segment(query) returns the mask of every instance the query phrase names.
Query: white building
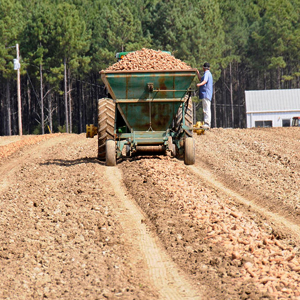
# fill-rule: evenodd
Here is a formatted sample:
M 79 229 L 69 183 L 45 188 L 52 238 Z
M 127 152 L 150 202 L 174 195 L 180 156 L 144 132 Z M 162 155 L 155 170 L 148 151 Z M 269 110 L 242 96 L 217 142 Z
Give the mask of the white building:
M 249 91 L 245 91 L 246 108 L 247 124 L 247 128 L 256 127 L 286 127 L 291 126 L 293 117 L 300 116 L 300 89 L 285 89 L 281 90 L 269 90 Z

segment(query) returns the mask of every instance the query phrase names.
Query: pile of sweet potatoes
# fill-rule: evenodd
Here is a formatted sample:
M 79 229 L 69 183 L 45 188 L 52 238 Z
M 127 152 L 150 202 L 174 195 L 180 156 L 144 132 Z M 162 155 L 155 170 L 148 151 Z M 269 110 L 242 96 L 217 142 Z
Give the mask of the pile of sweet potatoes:
M 166 52 L 143 48 L 142 50 L 131 52 L 126 55 L 118 62 L 106 69 L 106 71 L 123 71 L 123 70 L 127 71 L 135 70 L 139 71 L 148 70 L 184 70 L 191 69 L 191 67 L 182 61 L 178 59 Z

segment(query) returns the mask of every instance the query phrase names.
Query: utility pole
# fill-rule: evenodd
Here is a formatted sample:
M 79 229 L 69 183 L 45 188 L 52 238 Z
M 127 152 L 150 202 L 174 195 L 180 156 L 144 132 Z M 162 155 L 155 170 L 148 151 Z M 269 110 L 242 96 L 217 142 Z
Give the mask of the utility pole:
M 67 85 L 67 69 L 66 56 L 64 59 L 64 90 L 65 106 L 65 115 L 66 133 L 70 133 L 69 128 L 69 119 L 68 110 L 68 106 Z
M 17 89 L 18 107 L 18 115 L 19 131 L 19 135 L 22 136 L 22 119 L 21 102 L 21 95 L 20 78 L 20 66 L 17 71 Z M 16 44 L 17 56 L 17 60 L 20 61 L 19 52 L 19 44 Z
M 43 86 L 43 72 L 42 63 L 40 63 L 40 91 L 41 107 L 41 124 L 42 132 L 43 136 L 45 134 L 44 125 L 45 125 L 44 118 L 44 103 Z
M 18 119 L 19 135 L 22 136 L 22 120 L 21 101 L 21 97 L 20 78 L 20 63 L 19 48 L 19 44 L 16 44 L 16 49 L 17 57 L 18 58 L 14 59 L 14 70 L 17 70 L 17 90 L 18 108 Z

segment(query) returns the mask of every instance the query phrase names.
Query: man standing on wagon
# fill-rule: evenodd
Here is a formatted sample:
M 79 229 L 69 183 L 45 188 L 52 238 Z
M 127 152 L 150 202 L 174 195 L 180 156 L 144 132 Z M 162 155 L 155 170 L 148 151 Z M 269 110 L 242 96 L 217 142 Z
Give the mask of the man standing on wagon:
M 213 92 L 213 79 L 212 75 L 210 71 L 210 64 L 206 61 L 203 66 L 203 70 L 204 74 L 201 78 L 200 83 L 197 84 L 197 87 L 199 87 L 199 97 L 202 101 L 204 117 L 204 125 L 201 127 L 208 130 L 211 126 L 211 103 Z

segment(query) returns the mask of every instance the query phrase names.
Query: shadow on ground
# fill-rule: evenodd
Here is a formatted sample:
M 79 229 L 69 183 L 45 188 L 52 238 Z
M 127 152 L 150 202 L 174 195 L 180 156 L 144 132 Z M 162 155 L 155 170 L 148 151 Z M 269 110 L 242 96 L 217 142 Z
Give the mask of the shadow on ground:
M 83 158 L 80 158 L 72 160 L 56 159 L 49 160 L 44 163 L 39 164 L 42 165 L 55 165 L 68 167 L 76 165 L 84 164 L 89 163 L 97 164 L 101 165 L 105 165 L 105 161 L 100 161 L 98 158 L 94 157 L 87 157 Z

